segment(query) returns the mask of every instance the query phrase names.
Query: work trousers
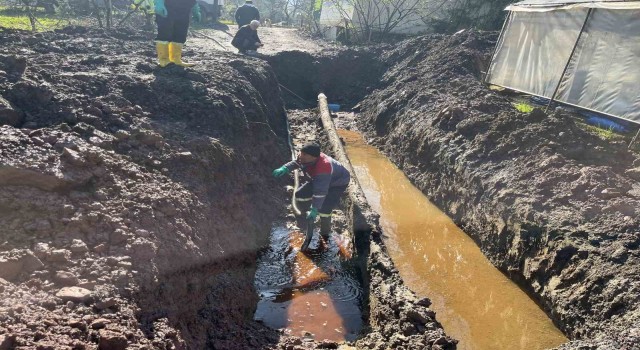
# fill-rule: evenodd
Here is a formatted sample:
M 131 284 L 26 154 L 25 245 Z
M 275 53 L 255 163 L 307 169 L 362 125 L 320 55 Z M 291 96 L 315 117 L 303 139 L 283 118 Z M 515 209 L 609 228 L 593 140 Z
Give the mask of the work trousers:
M 164 17 L 156 15 L 157 30 L 158 32 L 155 41 L 180 43 L 183 44 L 186 42 L 190 21 L 191 7 L 171 7 L 167 6 L 168 15 Z
M 259 48 L 254 44 L 257 42 L 247 39 L 243 39 L 240 43 L 235 46 L 239 51 L 241 53 L 245 53 L 249 50 L 256 50 Z
M 321 217 L 331 217 L 332 210 L 338 206 L 341 196 L 346 190 L 348 186 L 342 186 L 330 187 L 321 208 L 318 211 Z M 307 182 L 300 187 L 296 192 L 296 199 L 298 207 L 303 213 L 309 210 L 312 202 L 313 193 L 312 182 Z

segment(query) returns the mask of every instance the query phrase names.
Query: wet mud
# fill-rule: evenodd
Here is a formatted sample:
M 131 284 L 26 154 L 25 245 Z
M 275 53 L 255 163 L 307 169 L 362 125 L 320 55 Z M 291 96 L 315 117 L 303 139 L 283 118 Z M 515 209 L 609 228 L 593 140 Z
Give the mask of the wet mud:
M 640 182 L 638 176 L 640 154 L 629 149 L 624 141 L 606 140 L 584 128 L 569 110 L 558 108 L 546 114 L 539 108 L 530 113 L 520 113 L 513 108 L 507 96 L 489 90 L 480 79 L 496 39 L 495 33 L 467 31 L 451 36 L 429 36 L 404 41 L 380 57 L 390 66 L 377 89 L 358 106 L 362 112 L 356 123 L 369 142 L 383 151 L 430 200 L 450 216 L 458 226 L 471 236 L 491 262 L 534 297 L 560 328 L 573 342 L 561 347 L 567 349 L 578 348 L 637 349 L 640 342 L 640 249 Z
M 38 34 L 0 29 L 0 119 L 0 212 L 0 348 L 51 349 L 249 349 L 274 347 L 286 337 L 251 319 L 258 299 L 253 283 L 258 250 L 268 243 L 269 226 L 285 207 L 270 173 L 279 155 L 286 158 L 284 111 L 273 73 L 268 66 L 233 55 L 202 53 L 201 66 L 187 70 L 175 66 L 160 70 L 155 66 L 153 46 L 145 33 L 130 31 L 101 32 L 78 27 Z
M 363 316 L 361 311 L 362 301 L 362 288 L 356 272 L 347 260 L 350 258 L 343 246 L 342 237 L 333 233 L 327 241 L 316 232 L 307 251 L 302 252 L 301 247 L 306 235 L 290 223 L 277 225 L 272 229 L 270 247 L 259 257 L 256 275 L 256 288 L 261 298 L 254 317 L 271 328 L 280 329 L 286 334 L 322 341 L 327 340 L 337 342 L 354 341 L 362 328 Z

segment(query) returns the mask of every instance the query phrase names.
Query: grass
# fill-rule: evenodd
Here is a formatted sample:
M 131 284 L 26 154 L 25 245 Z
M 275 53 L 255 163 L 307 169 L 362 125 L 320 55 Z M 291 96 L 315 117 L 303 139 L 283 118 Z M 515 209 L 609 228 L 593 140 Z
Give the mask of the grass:
M 20 9 L 4 7 L 0 7 L 0 27 L 8 28 L 12 29 L 31 30 L 31 26 L 27 12 Z M 39 9 L 35 9 L 34 14 L 37 20 L 36 25 L 36 31 L 48 31 L 65 27 L 66 26 L 80 23 L 80 19 L 74 19 L 64 18 L 57 14 L 47 14 L 43 11 Z
M 533 111 L 534 109 L 534 107 L 524 102 L 513 103 L 514 108 L 520 112 L 525 113 L 529 113 Z
M 599 126 L 585 125 L 586 130 L 590 131 L 598 136 L 602 139 L 607 140 L 611 140 L 615 138 L 617 134 L 614 132 L 613 127 L 605 128 Z

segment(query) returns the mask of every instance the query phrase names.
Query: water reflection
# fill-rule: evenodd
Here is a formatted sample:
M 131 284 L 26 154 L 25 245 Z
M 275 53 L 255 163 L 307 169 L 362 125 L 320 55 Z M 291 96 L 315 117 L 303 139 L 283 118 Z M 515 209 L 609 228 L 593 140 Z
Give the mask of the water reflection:
M 411 184 L 404 174 L 374 148 L 367 145 L 359 134 L 348 131 L 340 131 L 341 136 L 345 139 L 347 151 L 367 198 L 372 206 L 381 216 L 381 224 L 387 236 L 386 241 L 391 255 L 408 287 L 420 295 L 430 297 L 433 303 L 432 307 L 437 313 L 437 318 L 443 325 L 447 333 L 460 341 L 457 349 L 518 349 L 529 350 L 544 349 L 557 346 L 567 341 L 542 310 L 519 288 L 489 263 L 473 241 Z
M 254 319 L 261 320 L 270 327 L 284 330 L 288 335 L 303 336 L 310 333 L 315 340 L 350 341 L 355 339 L 362 326 L 360 306 L 361 289 L 355 276 L 355 272 L 348 260 L 349 256 L 345 256 L 346 250 L 340 236 L 334 233 L 327 243 L 315 233 L 308 252 L 299 252 L 304 239 L 303 233 L 293 227 L 284 225 L 277 225 L 272 229 L 269 249 L 262 254 L 258 262 L 255 284 L 261 298 Z

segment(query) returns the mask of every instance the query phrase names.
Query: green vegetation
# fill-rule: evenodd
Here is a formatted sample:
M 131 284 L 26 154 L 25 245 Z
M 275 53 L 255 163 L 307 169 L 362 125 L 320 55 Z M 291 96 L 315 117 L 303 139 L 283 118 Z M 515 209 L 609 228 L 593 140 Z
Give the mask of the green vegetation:
M 31 30 L 32 26 L 27 12 L 21 9 L 5 7 L 0 7 L 0 27 L 15 29 Z M 82 23 L 80 19 L 74 19 L 64 18 L 57 14 L 46 14 L 42 9 L 37 9 L 33 12 L 35 19 L 35 26 L 37 31 L 48 31 L 65 27 L 69 25 Z
M 534 109 L 534 107 L 524 102 L 519 102 L 513 104 L 516 110 L 523 113 L 529 113 L 533 111 Z
M 597 135 L 601 138 L 605 140 L 611 140 L 613 139 L 618 135 L 614 132 L 613 127 L 606 128 L 606 129 L 600 126 L 585 125 L 585 129 L 588 131 L 593 133 Z

